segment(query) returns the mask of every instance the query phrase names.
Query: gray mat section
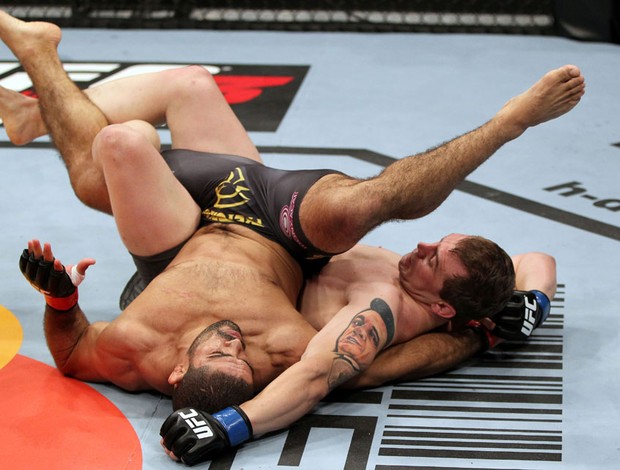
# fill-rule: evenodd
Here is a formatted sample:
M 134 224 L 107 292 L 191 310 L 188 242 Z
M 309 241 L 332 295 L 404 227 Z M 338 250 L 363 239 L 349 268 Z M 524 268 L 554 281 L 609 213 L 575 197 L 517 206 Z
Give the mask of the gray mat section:
M 545 383 L 561 400 L 548 406 L 555 421 L 545 430 L 561 439 L 523 459 L 510 459 L 497 448 L 496 459 L 467 454 L 451 454 L 458 446 L 439 444 L 423 455 L 387 456 L 382 439 L 391 428 L 404 433 L 404 426 L 427 426 L 413 419 L 390 416 L 390 406 L 400 403 L 392 394 L 403 387 L 379 388 L 376 403 L 325 403 L 301 425 L 311 429 L 305 442 L 298 428 L 243 446 L 230 465 L 223 461 L 217 468 L 363 468 L 363 455 L 368 455 L 367 468 L 442 468 L 613 469 L 620 455 L 619 410 L 616 399 L 620 388 L 620 317 L 615 295 L 620 257 L 618 239 L 566 222 L 581 217 L 609 226 L 614 234 L 620 225 L 620 156 L 618 122 L 620 47 L 555 38 L 451 35 L 351 34 L 66 30 L 61 48 L 62 59 L 73 61 L 115 61 L 185 63 L 278 64 L 311 65 L 307 77 L 277 133 L 253 133 L 256 144 L 266 147 L 361 149 L 396 158 L 428 148 L 479 125 L 494 114 L 507 99 L 525 89 L 547 70 L 571 62 L 581 67 L 587 79 L 587 94 L 577 109 L 562 119 L 528 131 L 521 139 L 510 144 L 467 179 L 471 183 L 564 212 L 566 220 L 527 210 L 522 204 L 507 205 L 475 191 L 456 191 L 441 208 L 425 220 L 382 226 L 364 240 L 404 253 L 420 240 L 433 241 L 451 232 L 477 233 L 494 239 L 512 253 L 539 250 L 556 256 L 564 299 L 554 304 L 554 315 L 562 315 L 561 329 L 551 334 L 561 338 L 560 368 L 534 372 L 548 381 L 558 377 L 561 382 Z M 107 320 L 117 315 L 118 294 L 134 270 L 110 219 L 81 206 L 70 191 L 64 168 L 53 151 L 42 149 L 1 149 L 0 183 L 4 197 L 0 201 L 4 229 L 0 233 L 0 274 L 3 280 L 1 303 L 17 315 L 25 331 L 21 354 L 52 364 L 41 330 L 41 301 L 17 272 L 17 258 L 29 237 L 52 241 L 58 254 L 67 261 L 90 255 L 98 260 L 81 292 L 81 302 L 91 319 Z M 178 468 L 160 451 L 157 432 L 169 409 L 169 401 L 150 394 L 127 394 L 105 385 L 95 385 L 129 417 L 142 441 L 144 468 Z M 362 177 L 377 173 L 382 166 L 334 152 L 319 156 L 292 151 L 265 153 L 266 163 L 286 168 L 333 167 Z M 370 439 L 355 435 L 356 426 L 375 429 Z M 491 424 L 483 418 L 479 427 L 518 427 L 514 422 Z M 457 371 L 464 374 L 480 375 L 479 364 Z M 506 375 L 506 368 L 485 368 L 486 375 Z M 540 454 L 559 454 L 561 461 L 541 459 Z M 446 390 L 449 385 L 429 382 L 435 391 Z M 10 53 L 1 47 L 0 60 L 12 60 Z M 520 424 L 519 430 L 537 427 L 531 421 Z M 422 399 L 416 405 L 435 405 L 434 399 Z M 455 426 L 453 419 L 436 426 Z M 347 461 L 350 451 L 361 458 Z M 349 417 L 369 417 L 363 423 Z M 513 435 L 508 442 L 524 442 Z M 341 416 L 338 420 L 320 417 Z M 395 447 L 412 449 L 410 444 Z

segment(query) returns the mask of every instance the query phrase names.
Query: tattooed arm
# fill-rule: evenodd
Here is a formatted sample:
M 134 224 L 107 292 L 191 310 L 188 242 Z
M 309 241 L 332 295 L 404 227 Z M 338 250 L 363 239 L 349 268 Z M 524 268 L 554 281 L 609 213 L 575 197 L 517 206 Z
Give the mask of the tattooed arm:
M 254 436 L 286 427 L 313 409 L 317 403 L 336 387 L 355 376 L 368 367 L 379 352 L 389 345 L 394 336 L 395 322 L 391 309 L 385 301 L 377 298 L 364 307 L 347 306 L 336 315 L 311 341 L 300 361 L 289 368 L 254 398 L 240 406 L 252 424 Z

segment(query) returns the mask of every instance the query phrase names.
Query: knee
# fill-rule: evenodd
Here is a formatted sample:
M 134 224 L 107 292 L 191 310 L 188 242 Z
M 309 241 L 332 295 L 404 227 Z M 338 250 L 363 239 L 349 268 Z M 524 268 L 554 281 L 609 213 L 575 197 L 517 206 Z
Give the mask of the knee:
M 205 67 L 197 65 L 191 65 L 186 67 L 176 70 L 175 81 L 177 84 L 177 93 L 182 94 L 189 94 L 195 99 L 196 95 L 218 89 L 213 76 Z
M 150 145 L 149 140 L 143 134 L 133 127 L 123 124 L 113 124 L 103 128 L 97 135 L 93 142 L 92 152 L 94 161 L 103 168 L 105 173 L 106 167 L 122 165 L 132 153 L 146 145 Z
M 302 202 L 300 209 L 300 217 L 303 230 L 315 247 L 330 253 L 340 253 L 351 248 L 372 229 L 378 225 L 378 216 L 380 205 L 377 198 L 373 196 L 372 191 L 366 189 L 362 181 L 342 176 L 329 176 L 318 181 L 310 190 Z
M 136 131 L 146 138 L 146 139 L 158 152 L 161 148 L 161 141 L 158 133 L 154 126 L 148 122 L 141 120 L 132 120 L 124 123 L 124 125 Z

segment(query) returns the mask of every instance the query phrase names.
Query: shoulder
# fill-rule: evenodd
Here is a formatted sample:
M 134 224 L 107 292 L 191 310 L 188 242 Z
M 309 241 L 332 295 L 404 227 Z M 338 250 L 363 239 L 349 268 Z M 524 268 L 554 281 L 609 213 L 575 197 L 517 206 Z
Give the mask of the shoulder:
M 113 321 L 107 324 L 106 328 L 100 334 L 98 340 L 98 349 L 105 351 L 109 354 L 117 357 L 126 359 L 137 356 L 152 349 L 154 345 L 155 347 L 152 329 L 148 327 L 138 319 L 124 313 Z
M 358 244 L 346 252 L 336 256 L 333 258 L 356 259 L 373 259 L 377 258 L 382 259 L 388 258 L 391 259 L 395 257 L 400 259 L 400 255 L 386 248 L 361 244 Z
M 321 272 L 329 271 L 349 279 L 356 280 L 387 279 L 397 272 L 398 264 L 401 256 L 391 251 L 381 248 L 362 245 L 357 245 L 344 253 L 334 256 Z

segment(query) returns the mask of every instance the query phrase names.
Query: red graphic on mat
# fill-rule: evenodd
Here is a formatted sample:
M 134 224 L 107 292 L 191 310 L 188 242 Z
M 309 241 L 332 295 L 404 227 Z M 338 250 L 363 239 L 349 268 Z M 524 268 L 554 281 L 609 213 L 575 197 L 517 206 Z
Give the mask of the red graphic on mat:
M 83 469 L 95 468 L 137 470 L 142 468 L 142 455 L 140 441 L 131 424 L 112 402 L 85 383 L 62 376 L 57 369 L 25 356 L 18 355 L 0 371 L 0 426 L 3 430 L 0 442 L 1 468 L 19 470 L 45 469 L 50 470 Z
M 283 120 L 309 69 L 307 65 L 245 64 L 201 64 L 211 71 L 215 80 L 235 113 L 247 131 L 275 132 Z M 150 73 L 183 66 L 187 64 L 119 62 L 64 62 L 65 69 L 79 88 L 84 89 L 99 84 L 99 82 L 132 76 L 141 73 Z M 32 84 L 17 62 L 6 62 L 0 61 L 0 65 L 4 65 L 4 72 L 0 74 L 0 85 L 23 93 L 27 96 L 36 97 Z
M 220 75 L 214 77 L 215 81 L 229 104 L 238 104 L 248 102 L 260 96 L 263 92 L 264 88 L 282 86 L 291 82 L 294 77 L 290 76 L 242 76 Z

